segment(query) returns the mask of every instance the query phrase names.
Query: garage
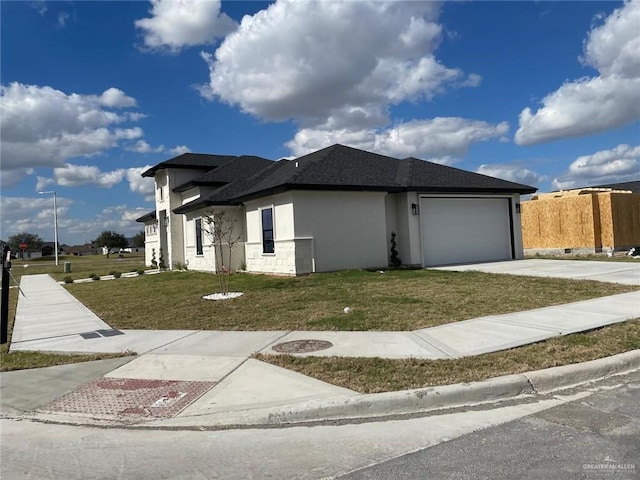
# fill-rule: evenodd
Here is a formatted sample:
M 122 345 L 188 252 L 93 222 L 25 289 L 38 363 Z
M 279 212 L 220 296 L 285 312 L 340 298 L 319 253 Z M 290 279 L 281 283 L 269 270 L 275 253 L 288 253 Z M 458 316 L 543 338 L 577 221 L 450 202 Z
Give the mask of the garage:
M 502 197 L 498 198 L 476 197 L 421 197 L 420 202 L 420 211 L 421 235 L 423 250 L 423 265 L 428 266 L 513 259 L 510 199 Z

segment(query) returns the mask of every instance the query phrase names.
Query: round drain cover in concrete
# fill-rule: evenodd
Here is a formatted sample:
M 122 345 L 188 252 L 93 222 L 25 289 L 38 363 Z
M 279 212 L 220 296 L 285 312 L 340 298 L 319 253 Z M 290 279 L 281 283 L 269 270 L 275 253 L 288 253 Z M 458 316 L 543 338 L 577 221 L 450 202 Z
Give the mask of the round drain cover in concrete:
M 307 353 L 319 351 L 327 349 L 333 346 L 332 342 L 321 340 L 308 339 L 310 340 L 298 340 L 280 343 L 272 347 L 272 349 L 280 353 Z

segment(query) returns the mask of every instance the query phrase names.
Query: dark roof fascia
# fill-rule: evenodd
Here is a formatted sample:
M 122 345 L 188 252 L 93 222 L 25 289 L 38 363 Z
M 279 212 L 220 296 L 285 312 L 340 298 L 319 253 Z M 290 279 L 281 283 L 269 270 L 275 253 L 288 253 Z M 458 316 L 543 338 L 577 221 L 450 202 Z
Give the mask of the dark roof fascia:
M 237 202 L 233 200 L 225 200 L 209 201 L 206 199 L 197 199 L 193 201 L 176 208 L 172 212 L 176 214 L 186 214 L 200 209 L 219 205 L 222 206 L 231 206 L 240 205 L 242 202 Z
M 153 211 L 148 213 L 136 219 L 136 222 L 144 223 L 147 221 L 156 219 L 156 212 L 155 210 Z
M 144 177 L 153 177 L 158 170 L 166 169 L 170 168 L 175 169 L 196 170 L 200 170 L 204 172 L 212 169 L 212 166 L 192 165 L 173 165 L 163 162 L 163 163 L 149 169 L 141 174 L 143 178 Z
M 192 169 L 208 171 L 223 165 L 237 157 L 229 155 L 220 155 L 193 153 L 190 152 L 182 154 L 160 163 L 150 168 L 141 174 L 144 177 L 153 177 L 158 170 L 167 168 L 186 169 Z
M 196 187 L 203 186 L 207 186 L 218 187 L 223 186 L 229 182 L 212 182 L 202 181 L 195 179 L 187 182 L 183 184 L 179 185 L 171 190 L 175 193 L 180 193 Z
M 507 188 L 469 188 L 459 187 L 455 188 L 439 187 L 417 187 L 413 186 L 409 187 L 397 186 L 378 186 L 328 185 L 306 184 L 286 184 L 234 198 L 237 203 L 241 203 L 263 197 L 294 190 L 319 191 L 355 191 L 359 192 L 366 191 L 376 192 L 399 193 L 403 192 L 432 193 L 444 194 L 442 193 L 458 194 L 479 193 L 486 194 L 531 194 L 538 190 L 532 187 L 519 189 Z
M 414 192 L 427 194 L 430 193 L 436 193 L 440 194 L 447 193 L 455 194 L 460 193 L 460 194 L 471 193 L 496 194 L 510 194 L 514 193 L 523 194 L 531 194 L 536 192 L 538 188 L 530 187 L 517 189 L 515 188 L 492 188 L 470 187 L 426 187 L 413 186 L 401 188 L 403 192 Z
M 262 197 L 282 193 L 286 191 L 298 190 L 315 191 L 366 191 L 389 192 L 396 193 L 401 191 L 401 188 L 396 186 L 391 187 L 383 186 L 362 186 L 342 185 L 302 184 L 288 184 L 280 185 L 267 189 L 236 197 L 232 200 L 242 203 Z

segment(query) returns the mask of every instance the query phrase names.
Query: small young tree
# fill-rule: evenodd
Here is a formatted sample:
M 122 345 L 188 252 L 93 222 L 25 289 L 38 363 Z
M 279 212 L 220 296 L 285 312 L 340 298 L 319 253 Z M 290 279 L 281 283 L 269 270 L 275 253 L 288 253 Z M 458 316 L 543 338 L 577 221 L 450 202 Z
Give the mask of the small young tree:
M 238 224 L 237 218 L 226 214 L 224 210 L 212 210 L 206 212 L 203 216 L 203 230 L 210 240 L 214 250 L 216 277 L 217 275 L 220 291 L 224 295 L 229 294 L 229 285 L 231 270 L 231 263 L 233 248 L 242 238 L 242 231 Z
M 395 267 L 399 267 L 402 263 L 401 259 L 398 256 L 398 254 L 396 242 L 396 234 L 395 232 L 391 232 L 390 245 L 391 245 L 390 252 L 390 264 Z

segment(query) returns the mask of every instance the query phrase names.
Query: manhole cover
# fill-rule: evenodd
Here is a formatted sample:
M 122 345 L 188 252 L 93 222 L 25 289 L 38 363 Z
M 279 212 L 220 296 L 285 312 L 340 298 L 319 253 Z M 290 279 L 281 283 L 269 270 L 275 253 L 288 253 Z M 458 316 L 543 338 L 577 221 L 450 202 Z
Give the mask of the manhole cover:
M 327 349 L 333 346 L 332 342 L 321 340 L 315 340 L 311 339 L 309 340 L 298 340 L 280 343 L 272 347 L 273 350 L 280 353 L 306 353 L 319 351 Z

